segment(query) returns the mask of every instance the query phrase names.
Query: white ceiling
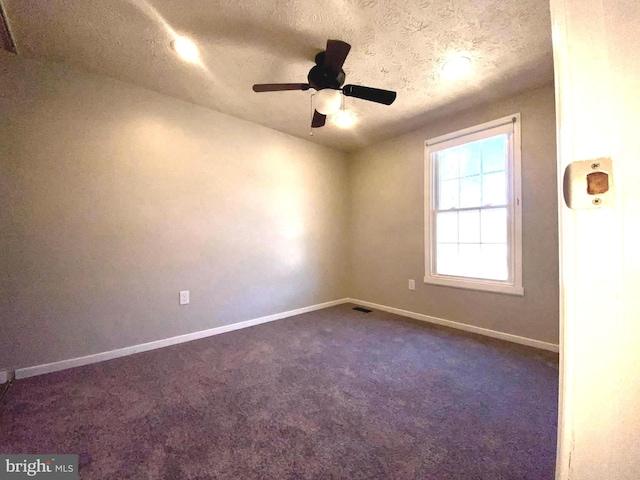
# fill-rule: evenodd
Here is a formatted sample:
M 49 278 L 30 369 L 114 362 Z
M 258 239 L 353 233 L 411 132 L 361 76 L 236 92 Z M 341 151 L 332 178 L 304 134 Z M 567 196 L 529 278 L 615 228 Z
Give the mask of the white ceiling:
M 142 86 L 306 139 L 345 150 L 352 150 L 418 128 L 438 116 L 553 82 L 553 69 L 549 4 L 547 0 L 88 0 L 0 0 L 19 55 L 59 62 Z M 399 97 L 391 107 L 348 97 L 347 107 L 359 113 L 361 120 L 353 130 L 340 130 L 329 122 L 310 137 L 310 91 L 254 93 L 251 88 L 254 83 L 305 82 L 316 53 L 324 49 L 328 38 L 346 41 L 353 46 L 344 66 L 346 82 L 397 91 Z M 446 81 L 437 72 L 444 58 L 455 52 L 467 52 L 473 59 L 473 73 L 461 81 Z M 201 49 L 202 66 L 182 62 L 169 47 L 175 33 L 189 36 Z

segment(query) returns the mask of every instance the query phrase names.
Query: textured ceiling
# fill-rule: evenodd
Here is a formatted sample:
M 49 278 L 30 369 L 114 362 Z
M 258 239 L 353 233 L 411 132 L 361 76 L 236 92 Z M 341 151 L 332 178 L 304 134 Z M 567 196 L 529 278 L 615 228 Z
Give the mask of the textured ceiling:
M 0 0 L 19 54 L 30 58 L 45 58 L 135 84 L 310 140 L 344 150 L 352 150 L 418 128 L 438 116 L 553 82 L 553 70 L 549 3 L 545 0 L 103 0 Z M 391 107 L 348 97 L 346 105 L 360 116 L 360 122 L 352 130 L 342 130 L 328 123 L 310 136 L 310 91 L 254 93 L 251 88 L 254 83 L 305 82 L 316 53 L 324 49 L 328 38 L 344 40 L 353 46 L 345 64 L 346 82 L 397 91 L 398 98 Z M 464 51 L 473 58 L 473 72 L 463 80 L 448 81 L 439 76 L 439 66 L 449 54 Z M 175 33 L 188 35 L 201 49 L 202 66 L 181 61 L 169 47 Z

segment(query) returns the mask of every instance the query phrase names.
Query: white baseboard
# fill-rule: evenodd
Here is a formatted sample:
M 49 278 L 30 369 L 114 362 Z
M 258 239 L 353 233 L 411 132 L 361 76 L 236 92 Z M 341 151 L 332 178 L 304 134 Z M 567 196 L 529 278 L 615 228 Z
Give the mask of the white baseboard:
M 265 323 L 346 303 L 352 303 L 443 326 L 500 339 L 554 352 L 560 351 L 558 345 L 537 340 L 456 322 L 370 302 L 347 298 L 337 300 L 254 319 L 160 340 L 95 354 L 51 363 L 22 368 L 15 371 L 15 378 L 19 379 L 53 372 L 108 360 L 204 338 Z M 9 372 L 3 371 L 0 374 L 0 384 L 5 383 L 9 380 Z
M 86 356 L 35 366 L 15 370 L 15 378 L 20 379 L 99 362 L 134 354 L 178 344 L 228 332 L 253 326 L 342 304 L 347 303 L 349 299 L 342 299 L 271 315 L 191 333 L 165 339 L 132 346 Z
M 554 352 L 559 352 L 559 345 L 497 331 L 430 316 L 409 311 L 355 299 L 348 299 L 349 302 L 371 308 L 380 310 L 415 319 L 452 328 L 482 335 L 524 345 Z
M 8 382 L 10 378 L 9 372 L 7 371 L 0 371 L 0 385 Z

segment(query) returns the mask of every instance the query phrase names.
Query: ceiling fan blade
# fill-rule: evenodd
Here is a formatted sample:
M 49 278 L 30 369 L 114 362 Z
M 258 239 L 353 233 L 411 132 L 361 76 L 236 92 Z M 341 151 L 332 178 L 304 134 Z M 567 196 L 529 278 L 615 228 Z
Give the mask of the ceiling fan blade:
M 311 127 L 314 128 L 318 128 L 324 126 L 326 121 L 326 115 L 320 113 L 316 110 L 314 110 L 314 113 L 312 122 Z
M 354 97 L 387 105 L 391 105 L 396 98 L 396 92 L 387 90 L 355 85 L 345 85 L 343 88 L 344 95 Z
M 257 84 L 253 85 L 253 92 L 270 92 L 275 91 L 298 90 L 307 90 L 311 87 L 308 83 L 279 83 L 275 84 Z
M 342 67 L 351 48 L 351 47 L 348 43 L 338 40 L 327 40 L 327 46 L 324 58 L 324 66 L 337 74 L 342 71 Z

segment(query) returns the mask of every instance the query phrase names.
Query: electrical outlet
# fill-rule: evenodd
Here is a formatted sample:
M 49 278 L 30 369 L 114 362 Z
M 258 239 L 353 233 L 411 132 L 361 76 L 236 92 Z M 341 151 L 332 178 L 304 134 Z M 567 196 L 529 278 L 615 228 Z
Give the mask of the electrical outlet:
M 189 291 L 180 291 L 179 294 L 179 301 L 180 305 L 185 305 L 189 304 Z
M 408 286 L 409 290 L 415 290 L 415 280 L 413 279 L 409 279 L 408 282 Z

